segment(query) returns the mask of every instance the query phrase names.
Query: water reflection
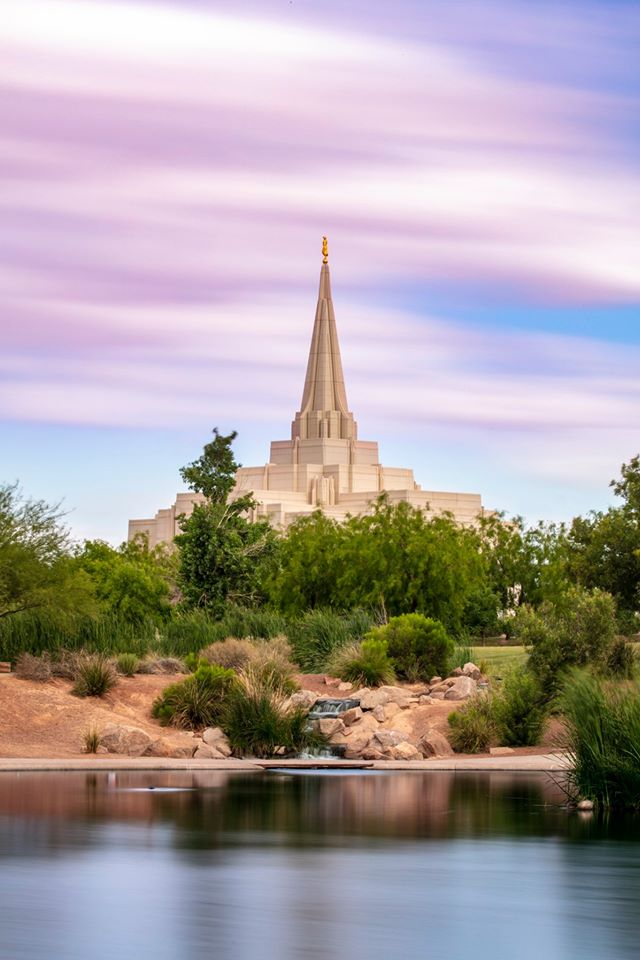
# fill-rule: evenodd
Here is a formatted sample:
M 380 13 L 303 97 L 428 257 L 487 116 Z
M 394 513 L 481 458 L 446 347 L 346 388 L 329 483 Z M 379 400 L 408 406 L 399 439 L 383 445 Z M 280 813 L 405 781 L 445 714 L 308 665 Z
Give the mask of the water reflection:
M 207 771 L 143 773 L 0 774 L 0 957 L 15 960 L 93 957 L 172 958 L 323 957 L 339 950 L 352 960 L 391 957 L 468 957 L 625 958 L 637 957 L 636 934 L 640 914 L 639 819 L 583 817 L 563 809 L 563 793 L 542 775 L 401 772 L 335 775 L 276 773 L 246 776 Z

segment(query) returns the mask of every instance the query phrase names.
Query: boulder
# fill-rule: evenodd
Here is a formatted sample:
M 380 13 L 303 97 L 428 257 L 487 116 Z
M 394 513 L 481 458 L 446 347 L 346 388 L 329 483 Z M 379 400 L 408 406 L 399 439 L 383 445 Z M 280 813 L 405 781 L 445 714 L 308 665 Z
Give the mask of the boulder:
M 118 724 L 108 724 L 100 733 L 100 743 L 110 753 L 132 756 L 142 756 L 153 742 L 153 738 L 141 728 Z
M 386 751 L 386 755 L 395 760 L 403 760 L 410 761 L 423 759 L 423 755 L 414 745 L 407 741 L 400 743 Z
M 453 750 L 445 736 L 437 730 L 428 730 L 420 739 L 417 744 L 418 749 L 423 757 L 442 756 L 448 756 L 453 754 Z
M 232 750 L 228 739 L 220 727 L 208 728 L 203 732 L 202 738 L 204 743 L 212 747 L 224 757 L 231 756 Z
M 480 680 L 482 676 L 480 669 L 472 662 L 468 662 L 464 664 L 462 669 L 465 676 L 467 676 L 476 681 Z
M 445 690 L 437 690 L 431 692 L 430 696 L 432 700 L 445 700 Z
M 396 746 L 400 743 L 409 741 L 408 735 L 398 730 L 390 730 L 378 729 L 374 735 L 373 740 L 377 742 L 384 751 Z
M 372 712 L 373 717 L 379 722 L 382 723 L 385 721 L 385 707 L 381 704 L 380 704 L 374 708 Z
M 291 706 L 296 707 L 301 707 L 306 710 L 310 710 L 314 705 L 318 698 L 317 694 L 312 691 L 306 690 L 300 690 L 292 694 L 288 701 Z
M 224 759 L 224 755 L 214 747 L 206 743 L 200 743 L 197 747 L 195 752 L 193 755 L 194 759 Z
M 342 681 L 338 678 L 331 677 L 325 676 L 324 682 L 326 686 L 333 688 L 338 688 Z
M 349 681 L 344 681 L 338 684 L 338 691 L 351 691 L 353 688 L 353 683 Z
M 354 707 L 340 714 L 340 719 L 345 727 L 349 727 L 361 719 L 363 715 L 363 710 L 359 707 Z
M 489 754 L 492 756 L 507 756 L 515 753 L 513 748 L 506 746 L 498 746 L 496 747 L 491 747 L 489 750 Z
M 199 741 L 190 741 L 187 739 L 160 738 L 152 742 L 143 755 L 147 756 L 171 758 L 192 758 L 195 746 Z
M 436 692 L 442 691 L 445 692 L 451 687 L 455 684 L 458 678 L 454 677 L 449 677 L 437 684 L 431 687 L 429 691 L 430 695 L 432 695 Z
M 444 699 L 449 700 L 461 700 L 469 697 L 476 693 L 476 682 L 469 677 L 462 675 L 457 678 L 455 682 L 445 693 Z
M 382 688 L 374 689 L 365 688 L 354 695 L 360 701 L 360 707 L 364 710 L 372 710 L 379 706 L 384 706 L 388 701 L 388 697 Z
M 434 698 L 430 695 L 421 695 L 419 699 L 419 705 L 423 706 L 428 705 L 434 702 Z
M 345 731 L 345 727 L 341 719 L 335 718 L 325 718 L 312 721 L 316 730 L 328 738 L 344 735 Z
M 370 745 L 359 755 L 362 759 L 369 760 L 385 760 L 389 758 L 378 748 Z
M 429 681 L 430 685 L 435 685 L 439 683 L 441 683 L 443 678 L 439 676 L 434 676 Z
M 453 678 L 459 677 L 463 675 L 463 669 L 460 667 L 456 667 L 449 673 L 449 677 L 455 677 Z

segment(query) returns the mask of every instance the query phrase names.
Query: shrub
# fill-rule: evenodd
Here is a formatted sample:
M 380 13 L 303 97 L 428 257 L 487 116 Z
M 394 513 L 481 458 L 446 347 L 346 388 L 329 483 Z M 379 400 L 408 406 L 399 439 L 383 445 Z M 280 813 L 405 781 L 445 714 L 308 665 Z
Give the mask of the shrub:
M 628 679 L 632 679 L 635 673 L 635 656 L 633 646 L 627 642 L 624 636 L 617 636 L 609 649 L 605 660 L 604 671 L 608 675 L 620 678 Z
M 514 631 L 523 644 L 531 648 L 529 665 L 545 688 L 550 692 L 556 689 L 561 671 L 571 666 L 591 666 L 598 670 L 606 671 L 608 660 L 616 641 L 616 625 L 615 602 L 609 593 L 596 589 L 590 591 L 575 587 L 570 589 L 553 604 L 546 602 L 536 612 L 528 607 L 520 608 L 514 622 Z
M 386 641 L 378 639 L 370 639 L 357 643 L 349 644 L 337 651 L 329 667 L 329 672 L 343 680 L 350 681 L 355 684 L 375 687 L 380 685 L 393 683 L 395 679 L 395 673 L 388 654 Z
M 480 693 L 469 699 L 465 705 L 458 710 L 450 714 L 448 718 L 450 729 L 449 739 L 453 748 L 457 752 L 473 753 L 486 752 L 490 746 L 498 741 L 498 729 L 494 712 L 493 697 L 484 693 Z
M 170 675 L 187 672 L 184 661 L 174 657 L 163 657 L 152 655 L 148 655 L 138 664 L 138 673 L 155 675 L 164 674 Z
M 253 670 L 264 677 L 269 682 L 274 683 L 289 695 L 300 688 L 295 676 L 299 669 L 291 660 L 291 649 L 285 636 L 279 636 L 267 641 L 261 641 L 253 645 L 252 653 L 249 663 Z
M 282 747 L 286 753 L 298 753 L 303 750 L 321 746 L 327 739 L 309 727 L 306 709 L 291 706 L 284 688 L 279 684 L 276 676 L 269 677 L 251 665 L 238 678 L 230 690 L 222 712 L 221 724 L 236 754 L 263 757 L 273 756 Z
M 107 693 L 116 683 L 116 678 L 111 663 L 101 654 L 88 654 L 78 658 L 75 681 L 72 691 L 75 695 L 83 697 L 90 696 L 100 697 Z
M 85 653 L 62 649 L 57 652 L 55 657 L 51 662 L 51 671 L 53 676 L 63 679 L 70 680 L 74 680 L 77 674 L 79 660 Z
M 48 654 L 44 654 L 40 656 L 34 656 L 28 653 L 23 653 L 18 656 L 15 667 L 15 672 L 17 676 L 23 679 L 31 680 L 41 682 L 46 682 L 52 678 L 51 660 Z
M 570 759 L 570 768 L 567 778 L 567 789 L 574 798 L 587 797 L 607 807 L 640 807 L 640 689 L 637 684 L 615 686 L 594 676 L 587 671 L 574 669 L 564 678 L 558 703 L 566 722 L 566 745 Z
M 207 662 L 220 666 L 226 669 L 232 669 L 237 672 L 245 666 L 251 658 L 254 648 L 253 644 L 248 639 L 238 639 L 234 637 L 230 637 L 225 640 L 214 642 L 201 651 L 201 655 Z
M 366 639 L 383 640 L 387 642 L 388 652 L 398 675 L 410 681 L 428 680 L 435 675 L 445 676 L 454 648 L 453 640 L 447 635 L 444 627 L 439 621 L 414 613 L 391 618 L 386 626 L 375 628 L 368 634 Z
M 101 742 L 101 736 L 95 728 L 91 728 L 86 731 L 83 737 L 84 745 L 84 752 L 90 754 L 96 754 Z
M 223 700 L 230 687 L 235 676 L 234 672 L 217 666 L 201 663 L 193 674 L 182 680 L 168 686 L 154 702 L 152 708 L 152 715 L 165 725 L 169 724 L 186 729 L 195 729 L 217 725 L 220 719 Z
M 467 662 L 474 662 L 474 655 L 472 647 L 467 644 L 457 644 L 455 648 L 448 665 L 448 669 L 449 671 L 455 668 L 462 668 Z
M 131 678 L 137 671 L 140 664 L 140 661 L 137 655 L 132 653 L 123 653 L 117 656 L 116 665 L 118 673 Z
M 548 707 L 539 683 L 531 672 L 524 668 L 507 674 L 500 690 L 492 699 L 493 715 L 497 725 L 500 743 L 509 746 L 532 746 L 537 744 L 541 737 L 548 711 Z

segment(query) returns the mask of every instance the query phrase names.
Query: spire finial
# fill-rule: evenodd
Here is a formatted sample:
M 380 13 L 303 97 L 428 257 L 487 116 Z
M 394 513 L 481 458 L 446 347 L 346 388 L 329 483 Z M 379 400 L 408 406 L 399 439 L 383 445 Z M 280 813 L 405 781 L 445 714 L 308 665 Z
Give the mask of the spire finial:
M 322 246 L 323 264 L 328 264 L 328 241 L 326 236 L 323 236 L 322 241 Z

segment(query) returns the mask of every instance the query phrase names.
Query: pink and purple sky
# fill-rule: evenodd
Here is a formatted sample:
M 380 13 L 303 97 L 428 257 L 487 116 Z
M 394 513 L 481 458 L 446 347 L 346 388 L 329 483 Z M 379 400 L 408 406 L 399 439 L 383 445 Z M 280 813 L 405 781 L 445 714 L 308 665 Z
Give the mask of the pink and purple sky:
M 0 9 L 2 98 L 0 202 L 1 268 L 0 479 L 20 480 L 27 494 L 65 503 L 74 536 L 123 540 L 128 518 L 149 516 L 176 496 L 179 466 L 197 456 L 212 427 L 238 430 L 237 456 L 246 465 L 265 462 L 270 439 L 285 439 L 300 399 L 317 292 L 321 234 L 329 234 L 333 290 L 349 397 L 363 439 L 378 439 L 384 464 L 412 467 L 423 488 L 481 491 L 485 505 L 534 519 L 564 519 L 611 502 L 608 482 L 640 447 L 640 57 L 640 11 L 638 3 L 388 0 L 226 0 L 19 0 Z

